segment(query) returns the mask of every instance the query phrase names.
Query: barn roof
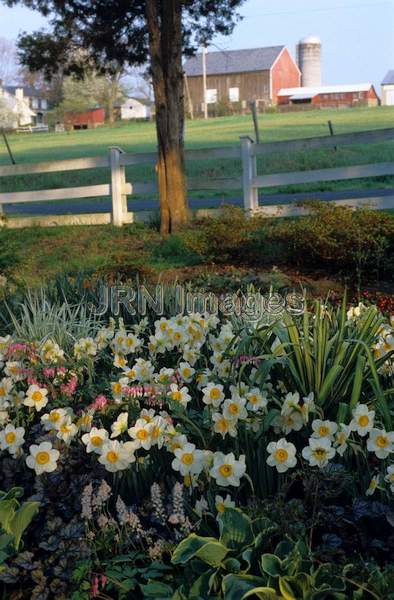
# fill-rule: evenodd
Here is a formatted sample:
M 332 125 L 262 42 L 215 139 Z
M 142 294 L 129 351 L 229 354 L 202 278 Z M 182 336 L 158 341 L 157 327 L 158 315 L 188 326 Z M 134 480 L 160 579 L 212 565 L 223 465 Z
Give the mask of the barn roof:
M 283 44 L 282 46 L 278 46 L 259 48 L 236 50 L 208 52 L 206 57 L 207 71 L 207 75 L 224 74 L 244 72 L 251 72 L 269 70 L 284 48 Z M 202 75 L 202 54 L 199 53 L 185 61 L 184 68 L 186 75 L 190 77 Z
M 307 94 L 311 97 L 321 94 L 343 93 L 360 92 L 367 92 L 373 87 L 371 83 L 364 83 L 360 84 L 350 84 L 331 86 L 304 87 L 296 88 L 283 88 L 278 92 L 278 96 L 286 96 L 303 95 Z
M 117 100 L 114 104 L 115 107 L 118 108 L 124 105 L 126 102 L 131 101 L 135 102 L 148 107 L 152 107 L 154 103 L 151 99 L 144 97 L 131 96 L 127 96 L 121 100 Z
M 382 82 L 382 85 L 394 85 L 394 70 L 389 70 L 384 79 Z

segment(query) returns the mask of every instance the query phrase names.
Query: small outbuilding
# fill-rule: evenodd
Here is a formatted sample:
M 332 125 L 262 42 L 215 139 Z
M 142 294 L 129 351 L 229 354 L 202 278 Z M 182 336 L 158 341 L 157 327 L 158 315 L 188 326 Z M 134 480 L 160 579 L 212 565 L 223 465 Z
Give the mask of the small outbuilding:
M 389 106 L 394 106 L 394 70 L 389 70 L 381 84 L 382 90 L 382 105 Z
M 128 97 L 121 102 L 116 105 L 117 110 L 118 108 L 119 117 L 121 120 L 144 119 L 150 119 L 152 115 L 152 108 L 153 104 L 151 100 L 143 98 Z
M 371 83 L 365 83 L 361 84 L 355 84 L 331 86 L 288 88 L 281 89 L 278 94 L 278 106 L 297 106 L 301 108 L 306 105 L 312 105 L 318 108 L 340 108 L 360 106 L 378 106 L 380 101 L 374 87 Z
M 105 123 L 105 109 L 100 107 L 101 108 L 94 108 L 90 109 L 80 112 L 66 112 L 64 115 L 64 125 L 66 129 L 71 129 L 75 130 L 95 128 Z

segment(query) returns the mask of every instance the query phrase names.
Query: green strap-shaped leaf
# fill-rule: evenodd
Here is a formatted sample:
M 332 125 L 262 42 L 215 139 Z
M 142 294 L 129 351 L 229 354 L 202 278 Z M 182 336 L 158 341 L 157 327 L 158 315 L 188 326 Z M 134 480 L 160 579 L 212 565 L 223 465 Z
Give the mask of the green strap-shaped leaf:
M 39 509 L 39 502 L 28 501 L 24 503 L 15 513 L 10 523 L 10 533 L 14 534 L 15 540 L 15 545 L 16 549 L 18 549 L 23 533 L 30 523 Z

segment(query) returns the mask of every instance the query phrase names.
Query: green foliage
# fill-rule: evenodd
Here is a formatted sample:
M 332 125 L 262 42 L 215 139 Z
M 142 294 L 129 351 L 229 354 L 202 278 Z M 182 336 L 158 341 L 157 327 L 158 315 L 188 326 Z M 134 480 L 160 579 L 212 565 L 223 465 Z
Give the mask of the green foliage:
M 10 270 L 14 269 L 20 263 L 16 255 L 16 245 L 15 240 L 11 239 L 10 240 L 8 236 L 4 236 L 3 232 L 0 229 L 0 274 L 6 273 Z
M 222 263 L 230 261 L 239 262 L 245 260 L 242 250 L 251 236 L 258 228 L 260 223 L 259 219 L 248 219 L 243 210 L 237 207 L 229 206 L 224 206 L 220 211 L 218 216 L 206 218 L 194 221 L 191 227 L 186 227 L 181 233 L 182 238 L 187 248 L 208 262 Z
M 22 488 L 13 487 L 7 492 L 0 492 L 0 566 L 9 555 L 8 547 L 10 546 L 14 551 L 18 551 L 23 534 L 39 510 L 40 502 L 28 501 L 22 504 L 17 500 L 23 493 Z
M 287 251 L 282 258 L 287 262 L 295 263 L 299 266 L 326 267 L 332 270 L 345 272 L 351 270 L 356 270 L 360 274 L 372 269 L 376 272 L 382 272 L 388 260 L 393 260 L 394 250 L 394 221 L 392 217 L 379 211 L 364 209 L 354 210 L 344 207 L 338 207 L 328 202 L 312 202 L 304 205 L 311 211 L 308 216 L 300 218 L 282 220 L 271 226 L 267 234 L 274 241 L 280 242 Z
M 153 262 L 162 264 L 165 263 L 169 266 L 176 266 L 193 265 L 201 262 L 201 258 L 197 252 L 193 248 L 189 247 L 185 241 L 181 236 L 174 234 L 154 246 L 152 254 Z
M 322 600 L 326 599 L 343 600 L 350 598 L 377 598 L 376 589 L 388 590 L 392 576 L 388 570 L 384 573 L 372 566 L 367 567 L 362 574 L 354 575 L 355 567 L 350 563 L 344 566 L 337 565 L 333 562 L 318 562 L 302 537 L 295 542 L 287 536 L 275 544 L 277 525 L 266 518 L 252 520 L 237 509 L 228 509 L 219 520 L 220 535 L 219 539 L 205 538 L 192 534 L 178 545 L 173 554 L 172 562 L 178 566 L 185 565 L 184 583 L 173 598 L 186 598 L 193 600 L 220 598 L 227 600 L 245 600 L 252 597 L 264 600 Z M 216 557 L 209 551 L 203 551 L 206 547 L 211 549 L 216 548 Z M 273 553 L 267 553 L 263 549 L 273 545 Z M 228 543 L 226 547 L 223 543 L 225 539 Z
M 107 115 L 111 106 L 113 110 L 113 103 L 117 101 L 121 101 L 125 95 L 123 90 L 117 79 L 108 77 L 91 72 L 86 72 L 83 78 L 79 79 L 70 76 L 65 78 L 63 82 L 62 92 L 63 98 L 60 104 L 52 110 L 49 116 L 50 123 L 54 124 L 58 121 L 63 121 L 65 113 L 70 112 L 82 112 L 97 107 L 105 106 Z
M 357 403 L 373 397 L 377 408 L 386 425 L 390 430 L 391 424 L 390 410 L 381 385 L 377 371 L 381 363 L 374 360 L 371 349 L 383 319 L 374 306 L 366 309 L 358 321 L 352 321 L 347 319 L 346 297 L 340 307 L 334 308 L 329 306 L 323 307 L 320 302 L 316 302 L 299 317 L 295 317 L 288 313 L 284 313 L 283 324 L 276 325 L 273 330 L 278 344 L 274 351 L 277 360 L 271 371 L 281 380 L 287 381 L 292 389 L 296 389 L 304 396 L 313 392 L 318 405 L 324 409 L 325 416 L 336 420 L 339 408 L 338 399 L 345 405 L 345 413 L 350 415 L 350 411 Z M 271 350 L 273 338 L 267 335 L 267 330 L 262 328 L 252 331 L 244 337 L 239 347 L 239 352 L 254 356 L 267 356 Z M 263 374 L 267 364 L 263 363 L 256 375 L 256 381 L 259 381 L 259 373 Z
M 66 298 L 60 299 L 56 302 L 51 302 L 45 290 L 41 289 L 37 292 L 28 292 L 24 300 L 15 311 L 8 309 L 8 318 L 18 339 L 26 341 L 44 341 L 48 339 L 52 339 L 65 349 L 70 349 L 77 338 L 89 336 L 97 327 L 98 320 L 85 303 L 73 305 L 68 302 Z

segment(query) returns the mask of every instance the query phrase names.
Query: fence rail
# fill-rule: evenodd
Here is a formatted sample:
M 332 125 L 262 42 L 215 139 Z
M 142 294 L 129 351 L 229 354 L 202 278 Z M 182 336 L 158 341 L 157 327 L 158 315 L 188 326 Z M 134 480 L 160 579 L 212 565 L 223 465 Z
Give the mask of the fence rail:
M 286 205 L 269 205 L 259 206 L 258 190 L 281 186 L 332 181 L 341 181 L 371 177 L 394 175 L 394 162 L 359 165 L 304 171 L 257 175 L 257 157 L 277 153 L 285 153 L 360 144 L 394 141 L 394 128 L 360 132 L 256 144 L 249 136 L 242 136 L 239 145 L 223 147 L 185 150 L 186 160 L 240 159 L 242 163 L 242 177 L 219 178 L 206 180 L 199 178 L 188 178 L 188 190 L 243 190 L 244 207 L 252 213 L 264 211 L 270 216 L 284 216 L 303 213 L 291 202 Z M 157 163 L 157 153 L 124 153 L 119 147 L 111 147 L 107 156 L 91 157 L 15 165 L 0 166 L 0 177 L 85 170 L 103 168 L 110 169 L 111 182 L 106 184 L 17 192 L 0 193 L 0 211 L 4 204 L 15 203 L 46 202 L 71 199 L 110 196 L 112 201 L 111 221 L 118 226 L 132 221 L 132 213 L 128 213 L 127 204 L 127 196 L 133 194 L 157 194 L 157 182 L 139 183 L 126 182 L 126 166 Z M 353 207 L 364 205 L 369 199 L 373 208 L 379 209 L 394 206 L 394 192 L 392 197 L 336 201 L 337 204 L 345 204 Z

